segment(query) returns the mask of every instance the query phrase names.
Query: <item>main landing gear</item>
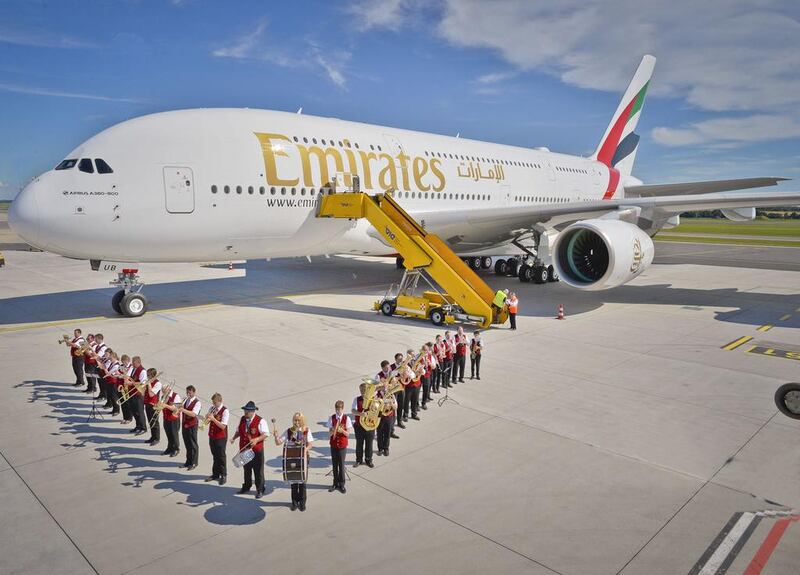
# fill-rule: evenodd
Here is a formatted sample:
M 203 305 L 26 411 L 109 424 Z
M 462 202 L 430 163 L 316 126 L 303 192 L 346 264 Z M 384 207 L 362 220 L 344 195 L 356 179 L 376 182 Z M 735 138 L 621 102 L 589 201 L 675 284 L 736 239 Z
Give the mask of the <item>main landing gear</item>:
M 122 288 L 112 296 L 112 307 L 116 313 L 128 317 L 138 317 L 143 315 L 147 310 L 147 300 L 142 291 L 144 283 L 140 282 L 138 274 L 138 269 L 124 269 L 117 274 L 117 279 L 109 283 Z

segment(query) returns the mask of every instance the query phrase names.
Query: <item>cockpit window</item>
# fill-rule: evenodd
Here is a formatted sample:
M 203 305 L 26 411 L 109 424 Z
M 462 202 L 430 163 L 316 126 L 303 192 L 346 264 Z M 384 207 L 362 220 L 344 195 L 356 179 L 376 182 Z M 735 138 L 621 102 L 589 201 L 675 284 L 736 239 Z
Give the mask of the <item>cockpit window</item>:
M 113 173 L 112 168 L 102 159 L 96 157 L 95 162 L 98 174 L 108 174 Z
M 78 160 L 76 159 L 65 159 L 56 166 L 55 170 L 65 170 L 73 168 L 77 164 Z
M 83 172 L 88 173 L 94 173 L 94 169 L 91 160 L 87 158 L 82 158 L 78 165 L 78 169 Z

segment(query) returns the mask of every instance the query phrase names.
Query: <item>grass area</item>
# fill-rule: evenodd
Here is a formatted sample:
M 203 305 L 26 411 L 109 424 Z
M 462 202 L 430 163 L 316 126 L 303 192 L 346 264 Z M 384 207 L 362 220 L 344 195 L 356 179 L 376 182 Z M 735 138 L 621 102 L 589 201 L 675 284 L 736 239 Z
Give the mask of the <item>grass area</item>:
M 795 240 L 782 240 L 762 238 L 749 238 L 745 239 L 729 238 L 722 237 L 718 238 L 712 237 L 701 237 L 677 234 L 672 236 L 669 233 L 663 232 L 657 235 L 654 239 L 658 241 L 674 242 L 719 244 L 738 245 L 761 246 L 774 246 L 793 247 L 800 248 L 800 236 Z
M 770 219 L 745 222 L 732 222 L 727 220 L 707 219 L 683 219 L 678 227 L 660 232 L 664 234 L 704 234 L 737 235 L 761 237 L 776 236 L 796 236 L 800 241 L 800 220 L 780 220 Z

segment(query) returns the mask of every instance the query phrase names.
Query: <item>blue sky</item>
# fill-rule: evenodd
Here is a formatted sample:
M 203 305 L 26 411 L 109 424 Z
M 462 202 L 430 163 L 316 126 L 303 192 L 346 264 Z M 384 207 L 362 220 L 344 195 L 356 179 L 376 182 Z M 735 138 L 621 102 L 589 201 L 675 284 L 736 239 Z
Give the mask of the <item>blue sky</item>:
M 594 149 L 643 53 L 651 53 L 659 59 L 638 130 L 643 137 L 633 174 L 649 182 L 756 176 L 800 176 L 800 4 L 763 0 L 754 8 L 728 0 L 709 0 L 701 5 L 683 0 L 669 2 L 563 0 L 558 3 L 509 0 L 358 0 L 338 2 L 213 2 L 209 0 L 140 0 L 53 2 L 4 0 L 0 5 L 0 199 L 13 197 L 30 178 L 52 167 L 77 144 L 102 129 L 129 118 L 158 111 L 195 107 L 252 107 L 294 111 L 301 105 L 306 113 L 526 146 L 545 145 L 556 151 L 586 155 Z

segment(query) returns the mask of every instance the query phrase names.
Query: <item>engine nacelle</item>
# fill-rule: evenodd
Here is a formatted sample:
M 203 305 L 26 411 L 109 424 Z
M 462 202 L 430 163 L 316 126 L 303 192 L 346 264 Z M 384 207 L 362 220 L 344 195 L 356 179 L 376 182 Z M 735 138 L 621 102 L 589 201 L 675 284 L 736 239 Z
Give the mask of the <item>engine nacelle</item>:
M 652 263 L 654 256 L 654 246 L 650 237 L 638 227 L 624 221 L 614 220 L 593 219 L 577 222 L 559 233 L 553 248 L 553 262 L 562 282 L 579 289 L 590 290 L 609 289 L 623 284 L 638 276 Z

